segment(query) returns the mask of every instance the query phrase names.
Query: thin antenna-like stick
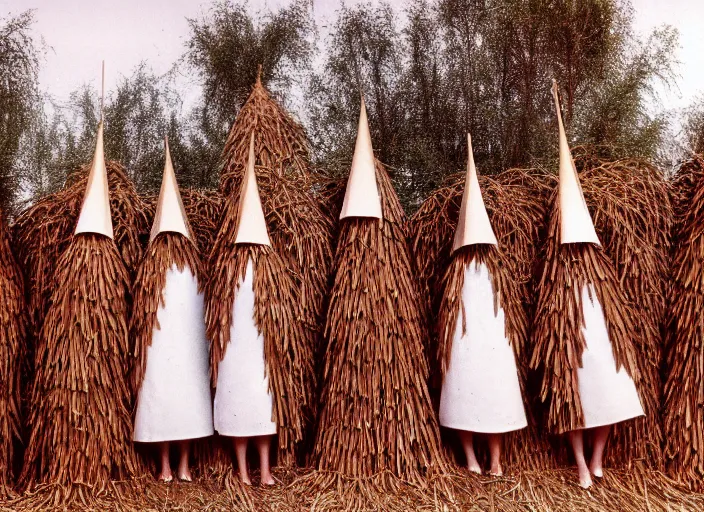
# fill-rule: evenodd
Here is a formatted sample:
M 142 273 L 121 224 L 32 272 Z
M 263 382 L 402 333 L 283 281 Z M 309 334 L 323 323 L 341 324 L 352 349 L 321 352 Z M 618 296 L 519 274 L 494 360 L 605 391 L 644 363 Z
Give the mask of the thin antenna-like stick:
M 100 119 L 101 123 L 103 121 L 104 105 L 104 100 L 105 78 L 105 62 L 103 59 L 102 64 L 102 74 L 101 93 L 100 114 Z

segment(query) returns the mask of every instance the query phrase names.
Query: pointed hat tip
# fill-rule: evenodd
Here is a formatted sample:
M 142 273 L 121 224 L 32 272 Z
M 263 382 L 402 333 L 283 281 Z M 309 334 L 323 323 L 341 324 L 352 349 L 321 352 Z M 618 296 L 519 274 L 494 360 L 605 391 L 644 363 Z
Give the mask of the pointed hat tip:
M 256 178 L 255 167 L 254 132 L 251 133 L 248 158 L 240 193 L 235 244 L 253 244 L 267 246 L 271 245 Z
M 154 240 L 159 233 L 165 232 L 180 233 L 192 242 L 191 230 L 182 200 L 176 178 L 168 144 L 168 138 L 165 137 L 164 154 L 164 167 L 161 186 L 155 215 L 150 236 L 150 242 Z

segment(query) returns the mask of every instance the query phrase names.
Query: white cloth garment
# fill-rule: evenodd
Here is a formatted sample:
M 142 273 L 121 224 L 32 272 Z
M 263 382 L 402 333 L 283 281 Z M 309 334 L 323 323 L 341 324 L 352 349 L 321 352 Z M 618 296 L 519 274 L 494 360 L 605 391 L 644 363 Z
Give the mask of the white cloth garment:
M 248 260 L 245 276 L 236 293 L 233 305 L 232 324 L 230 330 L 230 342 L 226 349 L 224 359 L 219 363 L 217 385 L 214 404 L 214 418 L 215 428 L 220 435 L 242 437 L 276 434 L 276 423 L 272 421 L 273 399 L 268 389 L 269 381 L 265 373 L 264 339 L 255 322 L 254 315 L 255 300 L 253 286 L 254 273 L 252 261 Z
M 450 428 L 482 433 L 501 433 L 517 430 L 528 426 L 520 387 L 514 352 L 505 334 L 504 310 L 500 307 L 494 314 L 494 295 L 489 271 L 485 264 L 477 264 L 475 260 L 466 266 L 462 294 L 462 304 L 466 317 L 466 332 L 462 334 L 462 310 L 458 312 L 449 365 L 442 384 L 439 420 L 441 425 Z
M 160 328 L 153 328 L 152 343 L 148 348 L 146 369 L 139 393 L 134 429 L 133 440 L 139 442 L 156 442 L 191 439 L 210 436 L 214 433 L 213 425 L 209 370 L 209 346 L 205 332 L 204 305 L 203 295 L 198 293 L 198 282 L 188 266 L 181 273 L 174 264 L 166 273 L 165 287 L 163 293 L 165 306 L 160 306 L 156 314 Z
M 585 324 L 582 329 L 586 340 L 586 346 L 582 355 L 582 367 L 578 369 L 578 381 L 580 397 L 585 421 L 584 428 L 589 428 L 612 424 L 640 416 L 644 414 L 634 382 L 623 367 L 617 372 L 611 343 L 606 325 L 602 308 L 593 290 L 590 297 L 590 286 L 584 286 L 582 293 L 583 312 Z

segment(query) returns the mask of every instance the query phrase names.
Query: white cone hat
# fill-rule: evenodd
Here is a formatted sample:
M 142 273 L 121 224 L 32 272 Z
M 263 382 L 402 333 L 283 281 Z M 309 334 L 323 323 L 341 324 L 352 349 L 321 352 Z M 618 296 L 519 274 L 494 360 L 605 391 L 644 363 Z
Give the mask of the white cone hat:
M 154 220 L 150 236 L 150 243 L 159 233 L 166 232 L 170 232 L 179 233 L 191 240 L 193 240 L 177 182 L 171 158 L 167 139 L 165 139 L 165 164 L 161 186 Z
M 254 142 L 254 133 L 252 133 L 250 144 L 248 160 L 241 190 L 238 217 L 237 232 L 235 241 L 236 245 L 245 243 L 271 246 L 256 180 L 255 169 Z
M 376 179 L 375 161 L 364 99 L 362 98 L 356 143 L 340 218 L 357 217 L 383 218 L 381 204 Z
M 465 246 L 477 244 L 486 244 L 499 245 L 490 222 L 483 199 L 474 162 L 471 137 L 468 133 L 468 160 L 464 191 L 453 245 L 453 252 Z
M 556 108 L 559 128 L 559 202 L 561 221 L 560 240 L 562 244 L 575 243 L 593 243 L 600 245 L 582 190 L 578 175 L 571 154 L 562 120 L 560 105 L 558 94 L 557 83 L 553 80 L 552 91 Z
M 104 155 L 103 130 L 103 121 L 98 124 L 96 147 L 88 178 L 86 190 L 76 228 L 74 233 L 95 233 L 104 235 L 113 239 L 113 227 L 111 218 L 107 172 Z

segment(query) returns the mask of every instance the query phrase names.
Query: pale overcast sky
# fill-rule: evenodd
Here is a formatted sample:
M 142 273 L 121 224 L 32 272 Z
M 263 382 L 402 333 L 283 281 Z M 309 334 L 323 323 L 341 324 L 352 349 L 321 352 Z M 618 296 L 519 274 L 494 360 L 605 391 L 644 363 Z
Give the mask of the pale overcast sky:
M 89 81 L 99 87 L 100 61 L 106 59 L 106 88 L 111 89 L 121 74 L 128 75 L 140 60 L 146 60 L 158 74 L 164 73 L 183 52 L 184 41 L 188 31 L 186 17 L 198 17 L 210 3 L 197 0 L 0 0 L 0 17 L 32 8 L 36 9 L 36 30 L 50 48 L 42 65 L 40 79 L 42 88 L 61 100 L 81 84 Z M 704 15 L 704 0 L 631 0 L 635 11 L 635 28 L 642 35 L 665 22 L 679 29 L 681 47 L 678 56 L 682 63 L 680 70 L 679 90 L 663 96 L 664 108 L 683 108 L 696 96 L 704 93 L 704 31 L 700 28 Z M 332 18 L 341 1 L 337 0 L 313 0 L 316 15 L 323 24 Z M 249 0 L 249 6 L 252 11 L 278 7 L 289 0 Z M 342 0 L 348 6 L 359 0 Z M 403 5 L 403 0 L 392 0 L 392 4 Z

